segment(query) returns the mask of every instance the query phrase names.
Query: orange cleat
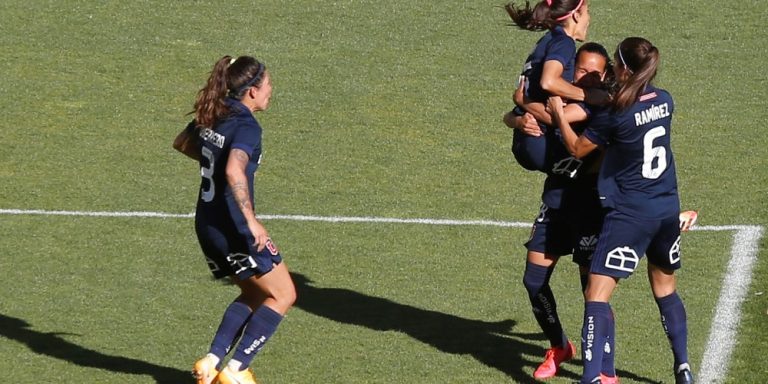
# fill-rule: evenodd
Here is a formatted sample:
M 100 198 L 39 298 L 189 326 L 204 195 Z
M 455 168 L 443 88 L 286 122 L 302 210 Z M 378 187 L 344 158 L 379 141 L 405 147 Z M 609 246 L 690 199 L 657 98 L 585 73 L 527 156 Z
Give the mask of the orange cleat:
M 557 373 L 559 367 L 562 362 L 570 360 L 575 355 L 576 350 L 573 344 L 569 340 L 565 348 L 554 347 L 549 349 L 546 353 L 544 362 L 538 367 L 534 373 L 534 378 L 539 379 L 546 379 L 554 377 Z
M 257 383 L 253 375 L 249 369 L 247 369 L 240 371 L 234 371 L 231 367 L 227 366 L 219 373 L 217 379 L 219 384 L 257 384 Z
M 192 372 L 192 374 L 195 379 L 197 384 L 216 384 L 216 378 L 219 372 L 216 368 L 216 364 L 215 359 L 212 355 L 207 355 L 195 363 Z

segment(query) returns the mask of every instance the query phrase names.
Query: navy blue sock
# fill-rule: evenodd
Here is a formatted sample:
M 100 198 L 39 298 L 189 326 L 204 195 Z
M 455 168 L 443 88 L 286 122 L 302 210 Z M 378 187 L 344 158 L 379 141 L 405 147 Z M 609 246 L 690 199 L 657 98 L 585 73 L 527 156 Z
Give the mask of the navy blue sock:
M 609 329 L 615 327 L 612 317 L 612 310 L 609 303 L 587 301 L 585 305 L 584 321 L 582 331 L 582 351 L 583 371 L 581 383 L 590 383 L 600 376 L 603 360 L 606 336 L 616 331 Z
M 609 316 L 609 320 L 610 322 L 607 330 L 605 346 L 603 352 L 601 373 L 607 376 L 612 377 L 616 376 L 615 365 L 615 320 L 613 311 L 611 309 Z
M 557 313 L 556 301 L 549 285 L 549 279 L 554 269 L 541 266 L 527 262 L 523 280 L 524 285 L 528 293 L 534 315 L 537 321 L 545 335 L 549 339 L 551 347 L 565 347 L 567 344 L 567 340 Z
M 601 373 L 607 376 L 612 377 L 616 376 L 615 365 L 615 320 L 613 311 L 610 312 L 610 319 L 611 325 L 608 329 L 608 333 L 606 336 L 606 341 L 603 353 Z M 580 277 L 582 292 L 585 292 L 588 280 L 588 274 L 581 274 Z
M 662 325 L 671 345 L 674 357 L 674 370 L 681 364 L 688 362 L 687 347 L 687 319 L 685 309 L 682 301 L 676 292 L 656 300 L 660 312 Z
M 220 361 L 226 356 L 239 336 L 252 313 L 251 309 L 245 304 L 238 301 L 234 301 L 229 305 L 224 314 L 221 322 L 212 342 L 209 352 L 217 356 Z
M 256 310 L 246 326 L 243 335 L 233 356 L 230 363 L 239 364 L 238 369 L 242 370 L 247 368 L 251 363 L 257 353 L 261 350 L 268 339 L 273 335 L 282 319 L 284 317 L 267 306 L 263 305 Z

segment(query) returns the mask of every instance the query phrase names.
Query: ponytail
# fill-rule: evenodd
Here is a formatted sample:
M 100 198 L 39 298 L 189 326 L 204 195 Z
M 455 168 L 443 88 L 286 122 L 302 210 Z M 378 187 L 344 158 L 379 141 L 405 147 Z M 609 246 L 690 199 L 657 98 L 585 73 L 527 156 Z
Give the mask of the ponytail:
M 194 106 L 194 114 L 196 122 L 199 127 L 203 127 L 212 128 L 215 122 L 221 117 L 229 113 L 229 109 L 224 101 L 228 90 L 227 81 L 227 69 L 232 58 L 231 56 L 224 56 L 216 62 L 212 70 L 205 86 L 199 90 Z
M 255 58 L 248 56 L 243 56 L 236 58 L 229 56 L 224 56 L 216 62 L 204 87 L 198 91 L 193 113 L 198 127 L 214 128 L 215 123 L 230 113 L 230 109 L 225 101 L 227 97 L 240 100 L 248 89 L 253 86 L 259 87 L 263 80 L 266 67 Z
M 652 81 L 656 75 L 659 63 L 659 53 L 658 49 L 645 39 L 637 37 L 632 37 L 626 39 L 619 44 L 616 51 L 616 59 L 625 69 L 629 75 L 627 79 L 622 81 L 619 89 L 613 99 L 612 106 L 614 111 L 621 111 L 627 109 L 638 100 L 644 90 Z

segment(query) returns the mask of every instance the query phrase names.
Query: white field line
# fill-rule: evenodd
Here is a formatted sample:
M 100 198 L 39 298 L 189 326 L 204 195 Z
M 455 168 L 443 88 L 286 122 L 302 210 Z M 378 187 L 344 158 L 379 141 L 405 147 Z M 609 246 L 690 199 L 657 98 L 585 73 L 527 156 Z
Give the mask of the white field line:
M 752 272 L 758 253 L 759 243 L 764 231 L 763 226 L 735 225 L 726 226 L 697 226 L 691 229 L 697 231 L 734 231 L 731 255 L 721 290 L 708 340 L 697 381 L 701 383 L 721 383 L 725 377 L 736 339 L 736 335 L 741 315 L 741 306 L 746 296 L 752 277 Z M 260 219 L 344 223 L 392 223 L 460 226 L 464 225 L 527 228 L 532 224 L 526 222 L 517 222 L 482 220 L 427 219 L 421 218 L 412 219 L 373 217 L 318 216 L 299 215 L 260 215 Z M 177 218 L 193 218 L 194 214 L 178 214 L 158 212 L 106 212 L 0 209 L 0 214 L 13 215 L 76 216 L 99 217 Z
M 752 277 L 753 268 L 758 256 L 759 244 L 764 231 L 762 226 L 752 226 L 740 229 L 734 234 L 731 252 L 731 256 L 723 282 L 708 340 L 699 372 L 697 383 L 722 383 L 725 379 L 736 338 L 737 331 L 741 316 L 741 306 L 747 294 Z

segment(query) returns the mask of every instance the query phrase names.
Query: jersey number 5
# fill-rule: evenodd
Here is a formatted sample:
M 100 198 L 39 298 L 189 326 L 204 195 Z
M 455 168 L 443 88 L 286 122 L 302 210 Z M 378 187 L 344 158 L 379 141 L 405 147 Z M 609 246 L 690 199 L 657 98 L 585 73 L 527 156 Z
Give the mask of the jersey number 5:
M 202 148 L 202 156 L 208 160 L 208 167 L 201 167 L 201 174 L 202 178 L 208 180 L 208 188 L 201 187 L 201 199 L 205 202 L 209 202 L 213 200 L 215 195 L 215 186 L 213 178 L 214 166 L 214 157 L 212 151 L 204 146 Z
M 666 150 L 663 146 L 653 146 L 653 141 L 658 138 L 664 136 L 666 133 L 666 129 L 662 125 L 649 130 L 645 135 L 643 140 L 644 146 L 644 156 L 642 170 L 642 177 L 649 179 L 658 179 L 667 167 Z

